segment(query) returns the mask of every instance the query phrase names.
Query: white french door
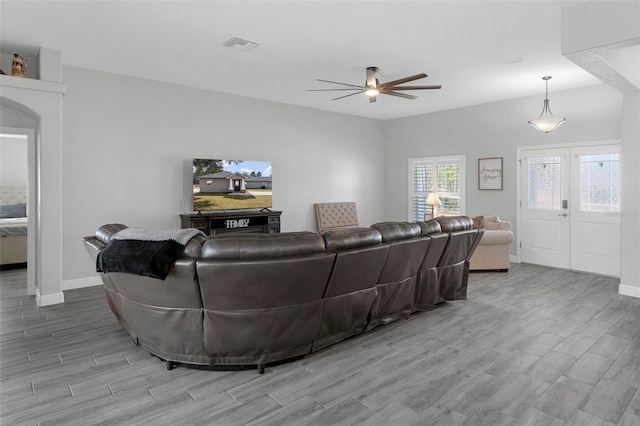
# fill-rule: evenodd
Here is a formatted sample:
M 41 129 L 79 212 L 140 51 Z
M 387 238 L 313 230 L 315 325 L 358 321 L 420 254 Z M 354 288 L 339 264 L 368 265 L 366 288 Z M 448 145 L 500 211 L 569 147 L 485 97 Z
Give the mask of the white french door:
M 521 152 L 522 173 L 521 180 L 522 208 L 521 212 L 522 224 L 522 262 L 532 263 L 615 276 L 620 276 L 620 146 L 615 144 L 560 148 L 528 149 Z
M 620 210 L 621 206 L 620 169 L 620 145 L 614 145 L 571 148 L 571 191 L 573 202 L 570 219 L 571 229 L 571 269 L 616 276 L 620 276 L 620 227 L 621 219 Z
M 569 150 L 565 148 L 532 150 L 523 151 L 522 156 L 523 185 L 522 226 L 522 260 L 525 262 L 570 269 L 570 230 L 568 204 L 569 192 Z

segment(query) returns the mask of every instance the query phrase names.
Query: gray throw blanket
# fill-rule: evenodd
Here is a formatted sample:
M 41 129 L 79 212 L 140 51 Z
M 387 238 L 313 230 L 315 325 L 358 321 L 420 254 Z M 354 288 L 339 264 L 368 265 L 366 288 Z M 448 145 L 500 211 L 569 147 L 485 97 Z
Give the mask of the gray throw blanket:
M 193 228 L 176 230 L 156 230 L 141 228 L 126 228 L 116 233 L 107 246 L 98 255 L 96 268 L 98 272 L 110 273 L 117 272 L 141 275 L 163 280 L 168 276 L 171 267 L 192 237 L 199 236 L 207 237 L 202 231 Z

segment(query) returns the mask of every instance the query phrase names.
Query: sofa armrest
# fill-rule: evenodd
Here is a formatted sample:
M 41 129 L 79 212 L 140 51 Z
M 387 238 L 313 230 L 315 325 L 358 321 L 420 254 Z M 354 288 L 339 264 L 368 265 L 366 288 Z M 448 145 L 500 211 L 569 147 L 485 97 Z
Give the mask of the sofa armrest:
M 128 228 L 128 226 L 121 224 L 114 223 L 116 224 L 107 224 L 102 226 L 97 230 L 95 235 L 97 240 L 98 240 L 106 245 L 111 241 L 115 234 L 124 229 Z
M 503 230 L 485 230 L 480 242 L 481 245 L 510 245 L 513 241 L 513 234 L 511 231 Z

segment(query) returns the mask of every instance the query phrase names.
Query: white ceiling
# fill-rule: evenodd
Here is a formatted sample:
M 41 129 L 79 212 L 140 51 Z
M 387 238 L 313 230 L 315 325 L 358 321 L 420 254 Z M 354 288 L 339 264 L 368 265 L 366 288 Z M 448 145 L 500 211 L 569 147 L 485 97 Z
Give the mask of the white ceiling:
M 145 78 L 307 107 L 379 119 L 388 119 L 532 95 L 540 95 L 540 102 L 532 105 L 532 115 L 537 115 L 544 93 L 543 75 L 552 75 L 549 86 L 551 100 L 553 92 L 596 84 L 598 80 L 561 55 L 560 10 L 576 2 L 554 1 L 196 1 L 13 1 L 1 0 L 1 42 L 47 47 L 61 50 L 64 64 Z M 364 94 L 336 101 L 329 100 L 345 92 L 308 92 L 307 89 L 338 87 L 315 81 L 319 78 L 355 84 L 364 84 L 366 66 L 379 66 L 378 78 L 383 82 L 423 72 L 430 77 L 412 83 L 425 85 L 442 84 L 442 90 L 406 92 L 419 96 L 415 101 L 380 95 L 376 103 L 370 104 Z M 259 42 L 260 46 L 249 52 L 224 47 L 220 44 L 231 35 Z

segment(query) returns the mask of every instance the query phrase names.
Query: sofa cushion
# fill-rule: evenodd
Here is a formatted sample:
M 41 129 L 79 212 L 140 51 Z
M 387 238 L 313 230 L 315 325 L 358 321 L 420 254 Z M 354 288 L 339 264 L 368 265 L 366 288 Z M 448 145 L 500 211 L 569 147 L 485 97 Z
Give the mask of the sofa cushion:
M 426 236 L 434 234 L 438 234 L 442 232 L 441 226 L 439 222 L 435 219 L 431 219 L 423 222 L 416 222 L 421 228 L 421 235 Z
M 257 233 L 245 234 L 230 234 L 211 237 L 203 243 L 201 257 L 205 259 L 251 259 L 272 258 L 292 256 L 299 256 L 325 252 L 325 244 L 323 238 L 318 234 L 311 232 L 303 231 L 301 232 L 293 232 L 270 234 Z
M 370 228 L 354 228 L 352 229 L 348 229 L 325 231 L 321 234 L 325 241 L 327 251 L 335 252 L 376 245 L 382 243 L 382 236 L 377 230 Z
M 472 219 L 473 221 L 473 228 L 483 228 L 487 230 L 498 230 L 511 231 L 511 222 L 501 220 L 498 216 L 477 216 Z
M 192 238 L 185 246 L 183 252 L 178 257 L 195 258 L 199 258 L 201 255 L 201 249 L 202 245 L 206 239 L 205 237 L 198 235 Z
M 484 228 L 487 230 L 498 230 L 511 231 L 511 223 L 507 221 L 502 221 L 496 216 L 484 216 Z
M 476 229 L 483 228 L 484 220 L 484 216 L 476 216 L 472 218 L 472 227 Z
M 471 229 L 473 223 L 471 218 L 467 216 L 450 216 L 446 217 L 439 217 L 435 218 L 440 224 L 443 232 L 453 232 Z
M 421 235 L 421 226 L 415 223 L 405 222 L 382 222 L 371 225 L 371 227 L 377 230 L 382 236 L 382 242 L 389 242 L 418 237 Z

